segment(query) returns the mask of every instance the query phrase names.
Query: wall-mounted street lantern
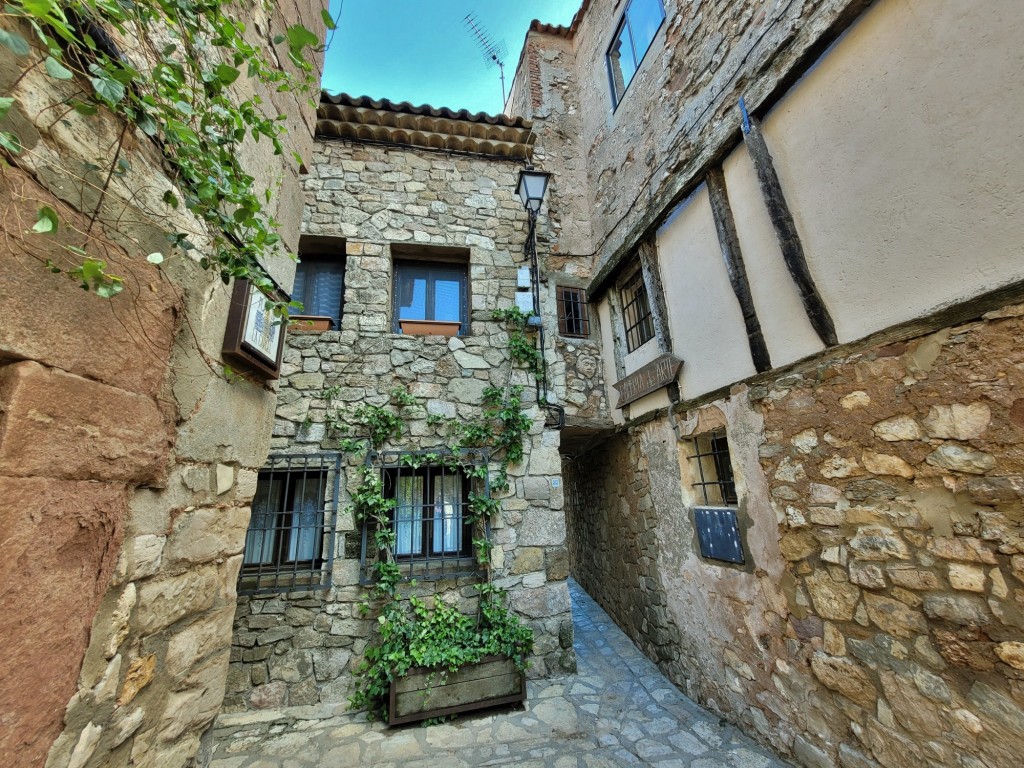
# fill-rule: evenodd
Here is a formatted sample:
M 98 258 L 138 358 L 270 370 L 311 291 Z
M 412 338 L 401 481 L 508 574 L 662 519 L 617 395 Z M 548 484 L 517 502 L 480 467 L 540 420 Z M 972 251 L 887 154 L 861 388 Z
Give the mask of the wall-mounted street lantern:
M 537 218 L 545 196 L 551 174 L 544 171 L 538 171 L 529 165 L 520 171 L 517 192 L 529 216 L 529 227 L 523 253 L 529 262 L 529 289 L 532 295 L 527 300 L 524 295 L 522 302 L 517 298 L 517 306 L 529 305 L 533 309 L 528 314 L 527 327 L 538 333 L 538 342 L 540 347 L 542 372 L 537 382 L 537 392 L 538 402 L 546 411 L 545 425 L 562 429 L 565 421 L 564 408 L 556 404 L 554 394 L 548 391 L 547 370 L 547 361 L 545 353 L 545 337 L 543 321 L 540 315 L 540 302 L 539 271 L 536 234 Z M 522 274 L 519 280 L 520 289 L 525 288 Z
M 530 165 L 520 171 L 517 193 L 526 209 L 533 219 L 538 214 L 546 192 L 550 173 L 536 170 Z

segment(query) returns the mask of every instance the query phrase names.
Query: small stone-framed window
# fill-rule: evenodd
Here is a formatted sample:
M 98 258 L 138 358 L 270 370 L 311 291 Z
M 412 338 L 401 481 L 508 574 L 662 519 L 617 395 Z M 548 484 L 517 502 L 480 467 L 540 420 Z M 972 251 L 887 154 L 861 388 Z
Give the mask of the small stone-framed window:
M 655 336 L 654 322 L 647 290 L 643 277 L 643 270 L 638 268 L 625 280 L 620 290 L 620 295 L 627 346 L 627 351 L 632 352 L 650 340 Z
M 665 12 L 662 0 L 630 0 L 623 14 L 620 18 L 606 55 L 606 60 L 614 107 L 617 107 L 651 45 L 665 18 Z
M 490 522 L 484 515 L 477 519 L 472 510 L 472 498 L 490 496 L 486 453 L 477 451 L 457 455 L 432 451 L 382 451 L 369 454 L 366 463 L 380 468 L 384 497 L 394 502 L 388 521 L 394 533 L 393 558 L 405 578 L 433 579 L 466 577 L 480 575 L 482 567 L 476 556 L 477 542 L 489 540 Z M 371 579 L 373 563 L 388 553 L 374 551 L 376 522 L 364 519 L 362 528 L 361 579 L 365 583 Z
M 581 288 L 564 286 L 556 286 L 556 305 L 559 331 L 560 335 L 570 337 L 585 338 L 589 336 L 589 309 L 585 290 Z
M 299 256 L 291 298 L 303 305 L 302 309 L 289 308 L 289 314 L 301 317 L 329 317 L 334 329 L 340 328 L 344 304 L 345 274 L 346 267 L 345 240 L 334 238 L 306 236 L 300 239 Z
M 334 551 L 341 455 L 337 453 L 272 455 L 258 475 L 238 585 L 238 594 L 323 590 L 330 587 Z
M 697 501 L 693 510 L 698 542 L 702 557 L 742 565 L 746 562 L 737 513 L 738 498 L 727 436 L 724 429 L 718 429 L 705 434 L 696 436 L 689 441 L 690 483 Z
M 451 248 L 425 246 L 414 249 L 395 244 L 391 248 L 393 256 L 393 333 L 455 335 L 464 336 L 469 334 L 469 302 L 468 250 Z

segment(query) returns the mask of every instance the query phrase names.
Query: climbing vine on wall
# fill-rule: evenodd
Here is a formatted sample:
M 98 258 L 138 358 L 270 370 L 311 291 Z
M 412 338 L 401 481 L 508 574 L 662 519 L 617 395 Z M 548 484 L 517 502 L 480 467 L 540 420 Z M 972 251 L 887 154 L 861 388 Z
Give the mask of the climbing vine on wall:
M 404 675 L 414 665 L 438 670 L 440 683 L 446 674 L 492 654 L 510 658 L 523 670 L 533 646 L 533 633 L 507 608 L 505 592 L 490 583 L 491 541 L 483 534 L 490 519 L 500 513 L 500 501 L 490 494 L 509 490 L 509 468 L 524 461 L 525 443 L 534 420 L 523 410 L 523 386 L 511 384 L 514 367 L 525 367 L 536 376 L 540 370 L 539 355 L 525 336 L 526 318 L 516 310 L 500 310 L 493 317 L 510 325 L 509 376 L 504 386 L 489 386 L 483 390 L 478 417 L 450 417 L 426 413 L 421 402 L 400 387 L 391 391 L 387 404 L 361 404 L 353 408 L 329 408 L 325 417 L 325 434 L 354 459 L 364 458 L 351 499 L 351 512 L 357 523 L 363 524 L 369 537 L 368 550 L 378 553 L 368 564 L 374 583 L 361 607 L 365 615 L 374 604 L 378 617 L 378 634 L 366 648 L 363 662 L 357 671 L 357 688 L 350 700 L 352 708 L 366 708 L 371 719 L 385 716 L 391 679 Z M 400 589 L 404 579 L 395 557 L 396 531 L 393 522 L 397 500 L 386 496 L 382 471 L 372 458 L 389 444 L 398 443 L 406 436 L 408 420 L 423 418 L 443 444 L 436 449 L 401 455 L 402 467 L 439 466 L 460 473 L 471 485 L 463 521 L 474 529 L 473 550 L 486 578 L 478 587 L 479 601 L 476 617 L 468 616 L 436 597 L 431 605 L 412 594 L 405 598 Z M 330 403 L 341 389 L 330 386 L 321 395 Z
M 122 121 L 119 137 L 103 168 L 96 164 L 60 169 L 70 178 L 92 187 L 98 199 L 87 229 L 75 232 L 77 244 L 63 245 L 70 260 L 65 263 L 45 262 L 48 269 L 74 278 L 82 288 L 110 298 L 123 290 L 123 278 L 108 272 L 96 223 L 116 231 L 120 221 L 102 218 L 104 198 L 113 194 L 111 180 L 128 178 L 132 171 L 128 139 L 140 133 L 156 145 L 175 188 L 162 193 L 163 209 L 142 211 L 153 220 L 182 220 L 173 213 L 182 207 L 208 226 L 200 232 L 177 229 L 168 232 L 168 252 L 188 253 L 205 269 L 215 270 L 226 284 L 232 277 L 247 277 L 266 290 L 273 288 L 260 264 L 280 247 L 278 224 L 266 211 L 274 190 L 257 188 L 254 177 L 242 168 L 243 146 L 248 142 L 270 141 L 276 155 L 283 153 L 284 116 L 269 116 L 259 90 L 311 94 L 318 86 L 308 52 L 321 44 L 317 36 L 301 24 L 292 25 L 270 41 L 290 63 L 293 72 L 285 71 L 254 25 L 248 27 L 240 18 L 268 17 L 274 6 L 269 0 L 246 2 L 159 0 L 132 3 L 121 0 L 8 0 L 0 14 L 0 45 L 15 56 L 22 68 L 9 93 L 0 95 L 0 118 L 22 114 L 38 124 L 65 122 L 70 114 L 100 119 L 114 115 Z M 32 152 L 12 119 L 0 123 L 0 154 L 9 165 L 19 166 Z M 18 94 L 17 83 L 34 70 L 53 80 L 53 102 L 42 107 Z M 61 218 L 51 206 L 43 206 L 25 238 L 53 235 L 62 226 Z M 164 262 L 164 251 L 147 254 L 150 263 Z M 333 30 L 334 23 L 324 10 L 324 23 Z

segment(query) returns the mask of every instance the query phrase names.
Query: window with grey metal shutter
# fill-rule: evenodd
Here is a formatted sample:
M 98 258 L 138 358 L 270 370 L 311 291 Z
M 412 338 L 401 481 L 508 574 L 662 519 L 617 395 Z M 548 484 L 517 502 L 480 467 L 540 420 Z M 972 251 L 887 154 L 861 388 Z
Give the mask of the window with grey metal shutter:
M 311 257 L 303 257 L 297 267 L 292 295 L 292 299 L 303 304 L 303 310 L 290 310 L 291 314 L 300 314 L 306 316 L 324 316 L 332 318 L 335 329 L 340 328 L 344 297 L 345 260 L 341 258 Z

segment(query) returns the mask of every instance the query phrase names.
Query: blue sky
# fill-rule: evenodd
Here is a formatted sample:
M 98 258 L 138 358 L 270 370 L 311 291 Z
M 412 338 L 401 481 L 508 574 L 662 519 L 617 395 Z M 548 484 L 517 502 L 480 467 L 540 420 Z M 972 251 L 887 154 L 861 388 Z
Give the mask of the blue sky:
M 327 54 L 322 87 L 330 91 L 422 104 L 498 114 L 503 108 L 498 67 L 487 67 L 479 47 L 464 23 L 465 16 L 472 12 L 495 43 L 504 42 L 508 51 L 505 61 L 506 89 L 510 86 L 530 21 L 536 17 L 545 23 L 568 25 L 581 0 L 331 0 L 330 8 L 336 19 L 341 8 L 339 25 Z

